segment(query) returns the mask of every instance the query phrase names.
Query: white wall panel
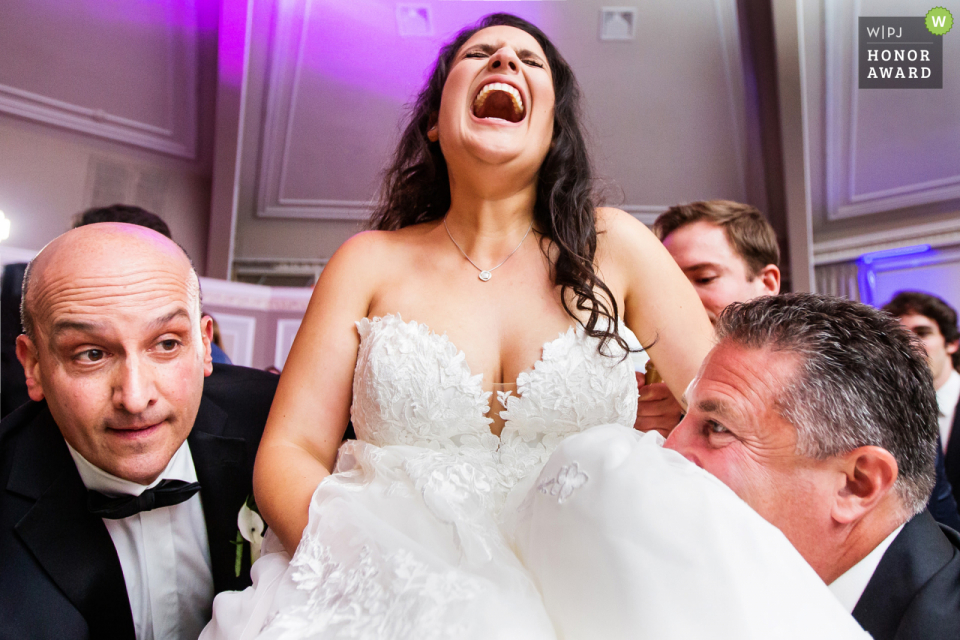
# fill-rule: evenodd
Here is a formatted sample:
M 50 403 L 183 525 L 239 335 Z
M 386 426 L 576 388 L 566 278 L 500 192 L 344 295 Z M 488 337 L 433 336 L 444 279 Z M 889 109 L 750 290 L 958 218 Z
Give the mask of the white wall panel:
M 960 64 L 960 39 L 943 37 L 943 88 L 922 90 L 858 89 L 857 69 L 857 16 L 922 16 L 933 6 L 920 0 L 872 0 L 866 3 L 857 1 L 826 2 L 824 15 L 825 43 L 826 212 L 828 220 L 856 217 L 960 198 Z
M 235 365 L 253 366 L 254 345 L 256 336 L 256 318 L 242 315 L 222 313 L 218 312 L 215 316 L 219 326 L 224 350 Z
M 301 324 L 301 320 L 297 319 L 284 319 L 277 322 L 276 341 L 276 346 L 274 363 L 277 368 L 282 370 Z
M 56 0 L 0 1 L 0 38 L 6 55 L 0 56 L 0 111 L 14 115 L 181 157 L 195 158 L 197 148 L 197 52 L 198 18 L 194 0 L 78 0 L 70 3 Z
M 704 198 L 747 199 L 749 181 L 762 179 L 749 175 L 741 49 L 735 0 L 692 0 L 682 3 L 649 3 L 638 8 L 637 40 L 625 42 L 602 42 L 596 33 L 602 1 L 549 3 L 526 1 L 471 3 L 430 2 L 435 33 L 429 37 L 403 38 L 397 32 L 395 3 L 377 0 L 340 3 L 317 0 L 290 0 L 276 4 L 263 83 L 266 96 L 259 143 L 255 211 L 258 218 L 337 220 L 362 220 L 368 216 L 381 172 L 391 157 L 405 105 L 415 98 L 431 68 L 441 44 L 486 13 L 503 10 L 525 17 L 545 30 L 577 73 L 583 91 L 588 137 L 610 200 L 647 223 L 673 203 Z M 296 257 L 291 242 L 259 255 L 247 254 L 243 246 L 265 243 L 253 228 L 269 228 L 266 221 L 240 219 L 238 258 L 330 257 L 305 254 L 308 237 Z M 672 26 L 682 24 L 684 37 L 678 39 Z

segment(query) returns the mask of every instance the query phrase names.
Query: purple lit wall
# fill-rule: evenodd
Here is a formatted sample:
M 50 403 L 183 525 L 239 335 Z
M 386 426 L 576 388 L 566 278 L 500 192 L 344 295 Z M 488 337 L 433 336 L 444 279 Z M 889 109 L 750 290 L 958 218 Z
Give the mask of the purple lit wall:
M 404 106 L 414 100 L 431 70 L 440 46 L 466 25 L 493 11 L 509 11 L 542 24 L 540 2 L 440 2 L 431 4 L 432 35 L 407 37 L 399 36 L 396 3 L 368 0 L 345 2 L 311 0 L 303 13 L 281 12 L 299 22 L 279 31 L 289 35 L 290 42 L 278 43 L 282 51 L 298 52 L 291 85 L 288 131 L 297 131 L 297 135 L 286 134 L 284 163 L 297 163 L 297 169 L 280 168 L 278 196 L 281 201 L 325 200 L 335 193 L 339 199 L 366 201 L 376 192 L 380 172 L 394 147 Z M 301 171 L 299 167 L 315 167 L 314 172 Z
M 431 7 L 433 36 L 403 38 L 398 35 L 397 17 L 394 8 L 397 3 L 374 0 L 353 0 L 349 2 L 313 0 L 307 10 L 311 38 L 303 53 L 304 70 L 339 83 L 351 85 L 380 96 L 405 103 L 414 97 L 435 59 L 439 46 L 450 39 L 456 32 L 487 14 L 502 11 L 512 13 L 531 21 L 549 33 L 551 25 L 546 17 L 542 2 L 520 2 L 471 1 L 422 3 Z M 403 51 L 404 60 L 397 60 L 398 51 Z
M 879 307 L 887 302 L 898 292 L 904 290 L 917 290 L 933 294 L 942 298 L 955 308 L 960 309 L 960 248 L 946 249 L 934 249 L 920 246 L 917 252 L 884 257 L 882 252 L 862 256 L 858 263 L 860 278 L 861 299 L 865 302 Z

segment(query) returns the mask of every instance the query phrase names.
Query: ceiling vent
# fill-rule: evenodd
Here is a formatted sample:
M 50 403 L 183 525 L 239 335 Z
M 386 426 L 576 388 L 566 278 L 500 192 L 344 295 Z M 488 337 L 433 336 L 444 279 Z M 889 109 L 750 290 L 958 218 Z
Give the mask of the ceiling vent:
M 636 39 L 637 7 L 602 7 L 600 17 L 600 39 L 606 41 L 628 41 Z
M 396 16 L 399 35 L 403 37 L 421 37 L 432 36 L 434 32 L 430 5 L 420 4 L 411 4 L 401 3 L 396 6 Z

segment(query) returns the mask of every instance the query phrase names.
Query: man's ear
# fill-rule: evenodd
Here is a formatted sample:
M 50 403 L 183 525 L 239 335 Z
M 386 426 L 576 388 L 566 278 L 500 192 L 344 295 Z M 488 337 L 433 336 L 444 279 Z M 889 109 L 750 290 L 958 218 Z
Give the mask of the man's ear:
M 842 524 L 847 524 L 857 521 L 876 507 L 892 489 L 898 475 L 898 465 L 892 454 L 884 448 L 873 446 L 862 446 L 840 457 L 840 462 L 843 479 L 836 493 L 834 506 L 831 514 L 835 521 Z
M 40 402 L 44 397 L 39 368 L 39 361 L 37 347 L 26 334 L 22 334 L 17 337 L 16 346 L 16 354 L 25 371 L 26 381 L 29 396 L 32 400 Z
M 951 355 L 957 352 L 960 347 L 960 339 L 952 342 L 946 343 L 946 353 Z
M 204 372 L 205 377 L 211 375 L 213 370 L 212 351 L 211 345 L 213 338 L 213 320 L 211 316 L 204 314 L 201 318 L 201 334 L 204 352 L 203 356 Z
M 758 274 L 766 295 L 776 295 L 780 293 L 781 276 L 779 268 L 776 265 L 768 264 Z

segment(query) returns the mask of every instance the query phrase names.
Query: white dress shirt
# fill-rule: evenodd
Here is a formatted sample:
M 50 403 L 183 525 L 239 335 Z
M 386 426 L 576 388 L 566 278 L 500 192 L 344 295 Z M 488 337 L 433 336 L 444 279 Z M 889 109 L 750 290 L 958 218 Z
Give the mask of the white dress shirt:
M 103 519 L 118 554 L 131 607 L 137 640 L 195 640 L 210 618 L 214 589 L 206 526 L 199 493 L 180 504 L 142 512 L 123 519 Z M 118 478 L 96 467 L 68 445 L 79 473 L 86 487 L 110 495 L 137 495 L 167 479 L 197 482 L 197 476 L 188 443 L 184 442 L 155 482 L 146 486 Z
M 960 374 L 954 369 L 947 380 L 936 393 L 939 411 L 939 425 L 942 447 L 946 450 L 951 431 L 955 410 L 960 399 Z
M 829 585 L 829 589 L 847 610 L 852 613 L 887 549 L 905 525 L 900 525 L 866 556 L 859 562 Z

